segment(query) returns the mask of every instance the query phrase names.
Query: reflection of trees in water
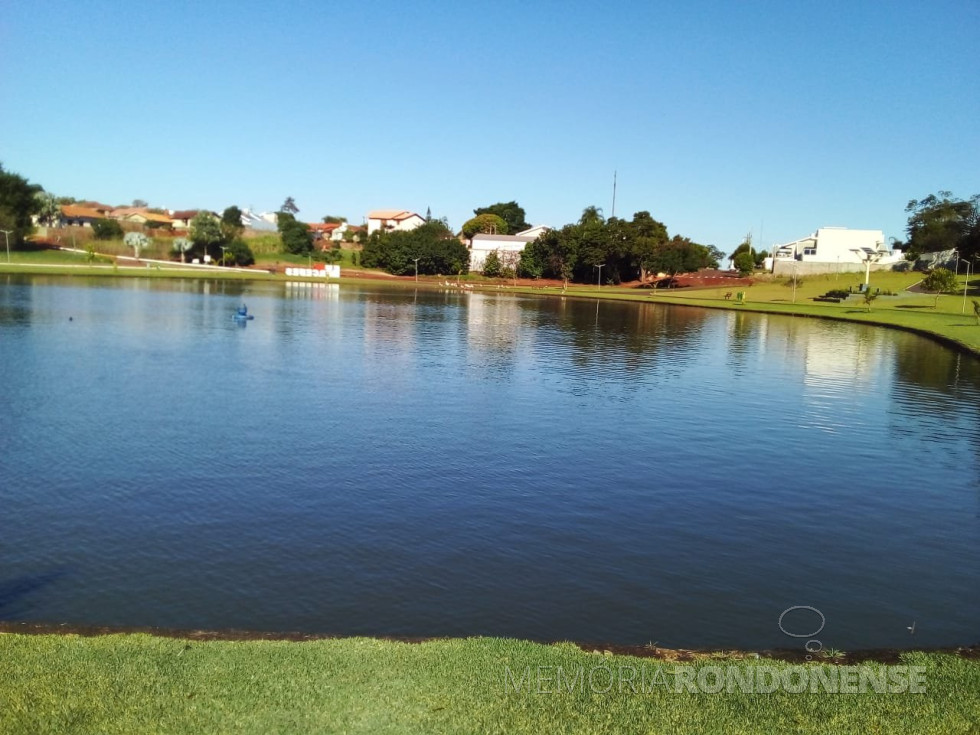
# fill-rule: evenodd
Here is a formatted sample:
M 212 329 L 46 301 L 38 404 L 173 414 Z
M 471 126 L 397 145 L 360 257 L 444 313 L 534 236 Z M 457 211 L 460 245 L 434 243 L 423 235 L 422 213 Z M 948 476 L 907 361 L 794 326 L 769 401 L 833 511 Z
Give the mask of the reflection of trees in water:
M 895 436 L 916 442 L 923 454 L 930 450 L 943 452 L 955 465 L 957 452 L 968 452 L 972 457 L 974 465 L 964 467 L 975 479 L 978 475 L 977 468 L 980 463 L 980 361 L 973 356 L 954 351 L 915 335 L 903 335 L 896 346 L 894 363 L 895 377 L 891 384 L 889 410 L 889 429 Z
M 30 324 L 33 316 L 33 295 L 31 290 L 23 281 L 11 276 L 7 276 L 0 281 L 0 325 L 9 326 Z
M 553 369 L 581 379 L 620 383 L 635 387 L 637 375 L 664 377 L 679 374 L 696 359 L 703 346 L 700 336 L 709 314 L 702 309 L 672 308 L 658 305 L 608 302 L 589 302 L 569 299 L 553 300 L 538 305 L 539 325 L 535 353 Z
M 895 388 L 900 389 L 911 387 L 919 389 L 926 388 L 944 395 L 955 396 L 964 388 L 972 386 L 975 391 L 980 373 L 980 362 L 974 357 L 949 349 L 924 338 L 912 335 L 901 335 L 903 339 L 897 344 L 895 352 L 895 373 L 897 378 Z
M 726 365 L 739 374 L 746 369 L 750 355 L 757 353 L 760 339 L 764 339 L 768 331 L 768 320 L 766 314 L 751 314 L 739 311 L 732 311 L 727 314 L 728 319 L 727 326 L 728 341 L 726 347 Z

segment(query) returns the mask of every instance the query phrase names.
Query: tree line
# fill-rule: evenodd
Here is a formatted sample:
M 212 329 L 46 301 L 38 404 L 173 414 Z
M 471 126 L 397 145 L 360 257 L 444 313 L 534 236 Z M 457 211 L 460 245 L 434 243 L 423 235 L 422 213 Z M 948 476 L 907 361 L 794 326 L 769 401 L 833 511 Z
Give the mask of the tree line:
M 601 209 L 591 206 L 584 210 L 578 222 L 546 232 L 524 249 L 518 264 L 518 275 L 531 278 L 541 277 L 586 283 L 606 282 L 617 284 L 623 281 L 639 279 L 645 281 L 649 274 L 663 272 L 671 276 L 704 268 L 717 267 L 724 254 L 713 246 L 705 246 L 679 235 L 670 236 L 665 225 L 645 211 L 637 212 L 630 221 L 614 217 L 604 218 Z

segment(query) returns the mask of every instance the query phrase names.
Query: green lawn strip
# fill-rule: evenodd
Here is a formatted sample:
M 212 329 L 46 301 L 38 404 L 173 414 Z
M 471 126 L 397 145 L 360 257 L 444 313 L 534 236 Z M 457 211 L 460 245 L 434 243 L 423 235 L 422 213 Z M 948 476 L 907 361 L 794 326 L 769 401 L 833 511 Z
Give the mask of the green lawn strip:
M 674 664 L 665 661 L 586 653 L 571 645 L 547 645 L 491 638 L 441 640 L 415 644 L 358 638 L 303 642 L 271 641 L 197 641 L 136 634 L 93 637 L 0 634 L 0 731 L 5 733 L 274 732 L 538 733 L 542 732 L 837 733 L 868 732 L 969 733 L 980 725 L 980 662 L 944 653 L 908 653 L 901 663 L 925 666 L 926 690 L 923 694 L 739 693 L 676 693 L 669 684 Z M 723 660 L 703 659 L 692 665 L 785 668 L 793 664 L 762 659 Z M 538 685 L 537 668 L 543 666 L 544 686 Z M 655 680 L 655 668 L 660 667 L 667 678 Z M 559 690 L 558 666 L 566 673 Z M 575 684 L 578 670 L 584 671 L 580 685 Z

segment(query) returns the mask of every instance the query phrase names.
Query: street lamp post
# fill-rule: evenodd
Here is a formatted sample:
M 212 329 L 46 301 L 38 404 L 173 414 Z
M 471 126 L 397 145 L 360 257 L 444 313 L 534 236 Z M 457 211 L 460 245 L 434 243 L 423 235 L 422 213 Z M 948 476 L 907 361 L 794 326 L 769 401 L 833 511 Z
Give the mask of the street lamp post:
M 222 265 L 224 266 L 226 263 L 225 255 L 227 248 L 228 250 L 227 246 L 220 246 L 222 251 Z
M 598 285 L 598 288 L 601 289 L 601 269 L 604 267 L 605 263 L 594 266 L 598 269 L 598 277 L 597 281 Z
M 10 262 L 9 236 L 14 231 L 0 230 L 0 232 L 3 232 L 5 236 L 6 242 L 7 259 L 8 265 Z
M 967 264 L 967 273 L 964 288 L 963 296 L 961 313 L 965 313 L 967 294 L 971 272 L 972 265 L 970 261 L 962 259 L 959 259 L 957 263 L 957 268 L 959 260 L 961 260 Z
M 418 262 L 420 258 L 413 258 L 415 270 L 415 281 L 418 282 Z
M 796 304 L 796 292 L 798 280 L 797 273 L 797 261 L 794 261 L 793 270 L 793 303 Z

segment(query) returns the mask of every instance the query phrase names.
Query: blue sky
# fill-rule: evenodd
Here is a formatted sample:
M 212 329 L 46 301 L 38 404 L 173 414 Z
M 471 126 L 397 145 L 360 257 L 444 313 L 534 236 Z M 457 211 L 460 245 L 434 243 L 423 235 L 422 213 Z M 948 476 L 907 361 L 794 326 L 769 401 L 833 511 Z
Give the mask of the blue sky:
M 447 218 L 456 229 L 480 206 L 517 199 L 531 222 L 555 225 L 574 221 L 587 204 L 611 211 L 613 170 L 618 171 L 617 216 L 647 209 L 674 233 L 730 251 L 749 230 L 765 245 L 794 239 L 826 225 L 884 229 L 886 236 L 903 237 L 906 202 L 945 188 L 964 198 L 980 192 L 980 8 L 976 0 L 913 2 L 558 2 L 217 2 L 123 3 L 92 0 L 41 3 L 8 0 L 0 17 L 0 163 L 55 193 L 119 204 L 142 198 L 155 207 L 221 209 L 230 204 L 272 210 L 293 195 L 305 220 L 338 213 L 357 223 L 370 208 L 404 208 Z

